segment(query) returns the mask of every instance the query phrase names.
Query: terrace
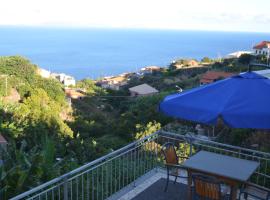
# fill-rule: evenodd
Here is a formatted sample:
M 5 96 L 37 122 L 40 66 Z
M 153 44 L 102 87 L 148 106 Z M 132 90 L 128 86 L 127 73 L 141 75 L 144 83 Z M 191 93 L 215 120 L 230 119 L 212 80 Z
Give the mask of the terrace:
M 187 199 L 187 184 L 185 180 L 179 179 L 176 184 L 169 183 L 168 191 L 164 192 L 166 172 L 160 150 L 162 145 L 167 142 L 171 142 L 176 146 L 178 155 L 185 156 L 191 156 L 202 150 L 230 156 L 259 162 L 260 166 L 252 176 L 250 180 L 254 184 L 262 186 L 266 188 L 270 188 L 270 154 L 215 142 L 178 134 L 161 131 L 159 131 L 108 154 L 83 166 L 39 186 L 17 196 L 12 198 L 13 200 L 24 199 L 62 199 L 66 200 L 71 199 L 89 199 L 96 200 L 107 199 L 112 200 L 117 199 L 126 200 L 131 199 L 135 200 L 154 199 L 183 199 Z

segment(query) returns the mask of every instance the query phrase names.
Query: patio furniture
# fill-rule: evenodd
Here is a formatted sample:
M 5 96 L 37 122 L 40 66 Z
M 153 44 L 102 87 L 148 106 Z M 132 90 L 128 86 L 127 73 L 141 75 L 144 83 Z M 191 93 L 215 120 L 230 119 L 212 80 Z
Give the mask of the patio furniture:
M 185 172 L 187 175 L 187 172 L 185 168 L 179 163 L 179 158 L 186 159 L 188 159 L 188 157 L 182 156 L 177 156 L 174 144 L 168 142 L 162 146 L 162 152 L 164 156 L 165 160 L 165 163 L 167 171 L 167 178 L 166 185 L 164 191 L 166 192 L 167 190 L 170 176 L 171 176 L 175 177 L 174 184 L 175 184 L 178 177 L 181 178 L 185 178 L 187 179 L 189 177 L 181 175 L 181 172 Z
M 196 174 L 192 174 L 192 179 L 194 186 L 194 194 L 195 200 L 199 199 L 216 200 L 228 199 L 228 195 L 227 194 L 229 190 L 227 188 L 224 190 L 221 189 L 222 182 L 218 179 L 214 177 L 205 175 L 203 174 L 198 174 L 194 173 Z
M 247 182 L 251 176 L 259 166 L 259 163 L 254 161 L 246 160 L 229 156 L 203 151 L 201 151 L 191 157 L 184 162 L 183 165 L 188 171 L 189 200 L 193 196 L 191 195 L 192 175 L 194 173 L 202 173 L 208 175 L 213 176 L 231 187 L 231 199 L 236 200 L 238 187 L 243 183 Z
M 240 200 L 242 196 L 246 199 L 249 197 L 252 197 L 254 199 L 265 200 L 269 200 L 270 198 L 270 189 L 265 188 L 251 183 L 245 183 L 241 189 L 240 188 L 239 199 Z

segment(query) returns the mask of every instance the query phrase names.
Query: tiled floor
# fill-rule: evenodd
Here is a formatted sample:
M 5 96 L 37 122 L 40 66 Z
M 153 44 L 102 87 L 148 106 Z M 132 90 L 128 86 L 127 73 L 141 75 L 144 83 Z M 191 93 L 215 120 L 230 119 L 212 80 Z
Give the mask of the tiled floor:
M 138 179 L 135 183 L 135 185 L 132 185 L 128 186 L 112 196 L 112 197 L 109 198 L 109 200 L 117 200 L 115 199 L 122 200 L 130 200 L 137 196 L 156 182 L 163 178 L 166 178 L 166 171 L 161 169 L 154 169 Z M 184 179 L 177 179 L 177 182 L 180 183 L 186 184 L 188 182 Z M 174 180 L 173 177 L 171 178 L 172 182 Z
M 174 179 L 172 176 L 168 188 L 168 192 L 164 194 L 165 181 L 163 181 L 167 178 L 165 169 L 154 169 L 144 175 L 136 180 L 136 182 L 124 188 L 120 191 L 116 193 L 112 196 L 107 199 L 110 200 L 148 200 L 147 196 L 151 196 L 152 197 L 156 195 L 159 195 L 157 199 L 157 197 L 151 199 L 164 200 L 182 200 L 186 198 L 186 194 L 180 195 L 176 197 L 175 195 L 169 196 L 171 191 L 171 193 L 178 193 L 180 193 L 179 194 L 185 190 L 186 190 L 187 180 L 185 179 L 177 179 L 177 184 L 173 184 Z M 147 195 L 142 195 L 143 191 L 148 191 L 153 194 Z M 248 200 L 255 200 L 252 198 L 248 198 Z M 181 174 L 184 175 L 186 174 Z M 160 193 L 158 194 L 155 193 Z

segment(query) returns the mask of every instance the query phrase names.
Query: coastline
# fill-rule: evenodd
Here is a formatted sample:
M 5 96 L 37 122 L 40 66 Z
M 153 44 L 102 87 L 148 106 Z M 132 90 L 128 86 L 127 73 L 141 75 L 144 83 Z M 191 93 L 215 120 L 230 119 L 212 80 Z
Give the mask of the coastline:
M 2 27 L 0 33 L 3 42 L 0 48 L 0 55 L 21 55 L 29 59 L 34 63 L 41 67 L 54 72 L 69 74 L 78 80 L 88 77 L 92 79 L 96 79 L 106 76 L 117 75 L 126 72 L 137 72 L 141 67 L 154 65 L 166 67 L 171 61 L 180 58 L 193 58 L 199 60 L 206 56 L 212 58 L 221 57 L 235 51 L 250 49 L 252 45 L 269 37 L 269 34 L 216 32 L 208 31 L 188 31 L 130 30 L 128 29 L 124 31 L 120 29 L 109 30 L 99 29 L 69 29 L 51 29 L 31 28 L 16 28 Z M 19 38 L 17 32 L 20 32 Z

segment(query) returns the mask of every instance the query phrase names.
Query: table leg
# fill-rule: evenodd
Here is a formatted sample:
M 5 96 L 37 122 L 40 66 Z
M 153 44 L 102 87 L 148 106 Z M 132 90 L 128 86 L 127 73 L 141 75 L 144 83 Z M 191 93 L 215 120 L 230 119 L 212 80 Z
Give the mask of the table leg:
M 188 172 L 188 200 L 192 200 L 192 173 L 189 169 Z

